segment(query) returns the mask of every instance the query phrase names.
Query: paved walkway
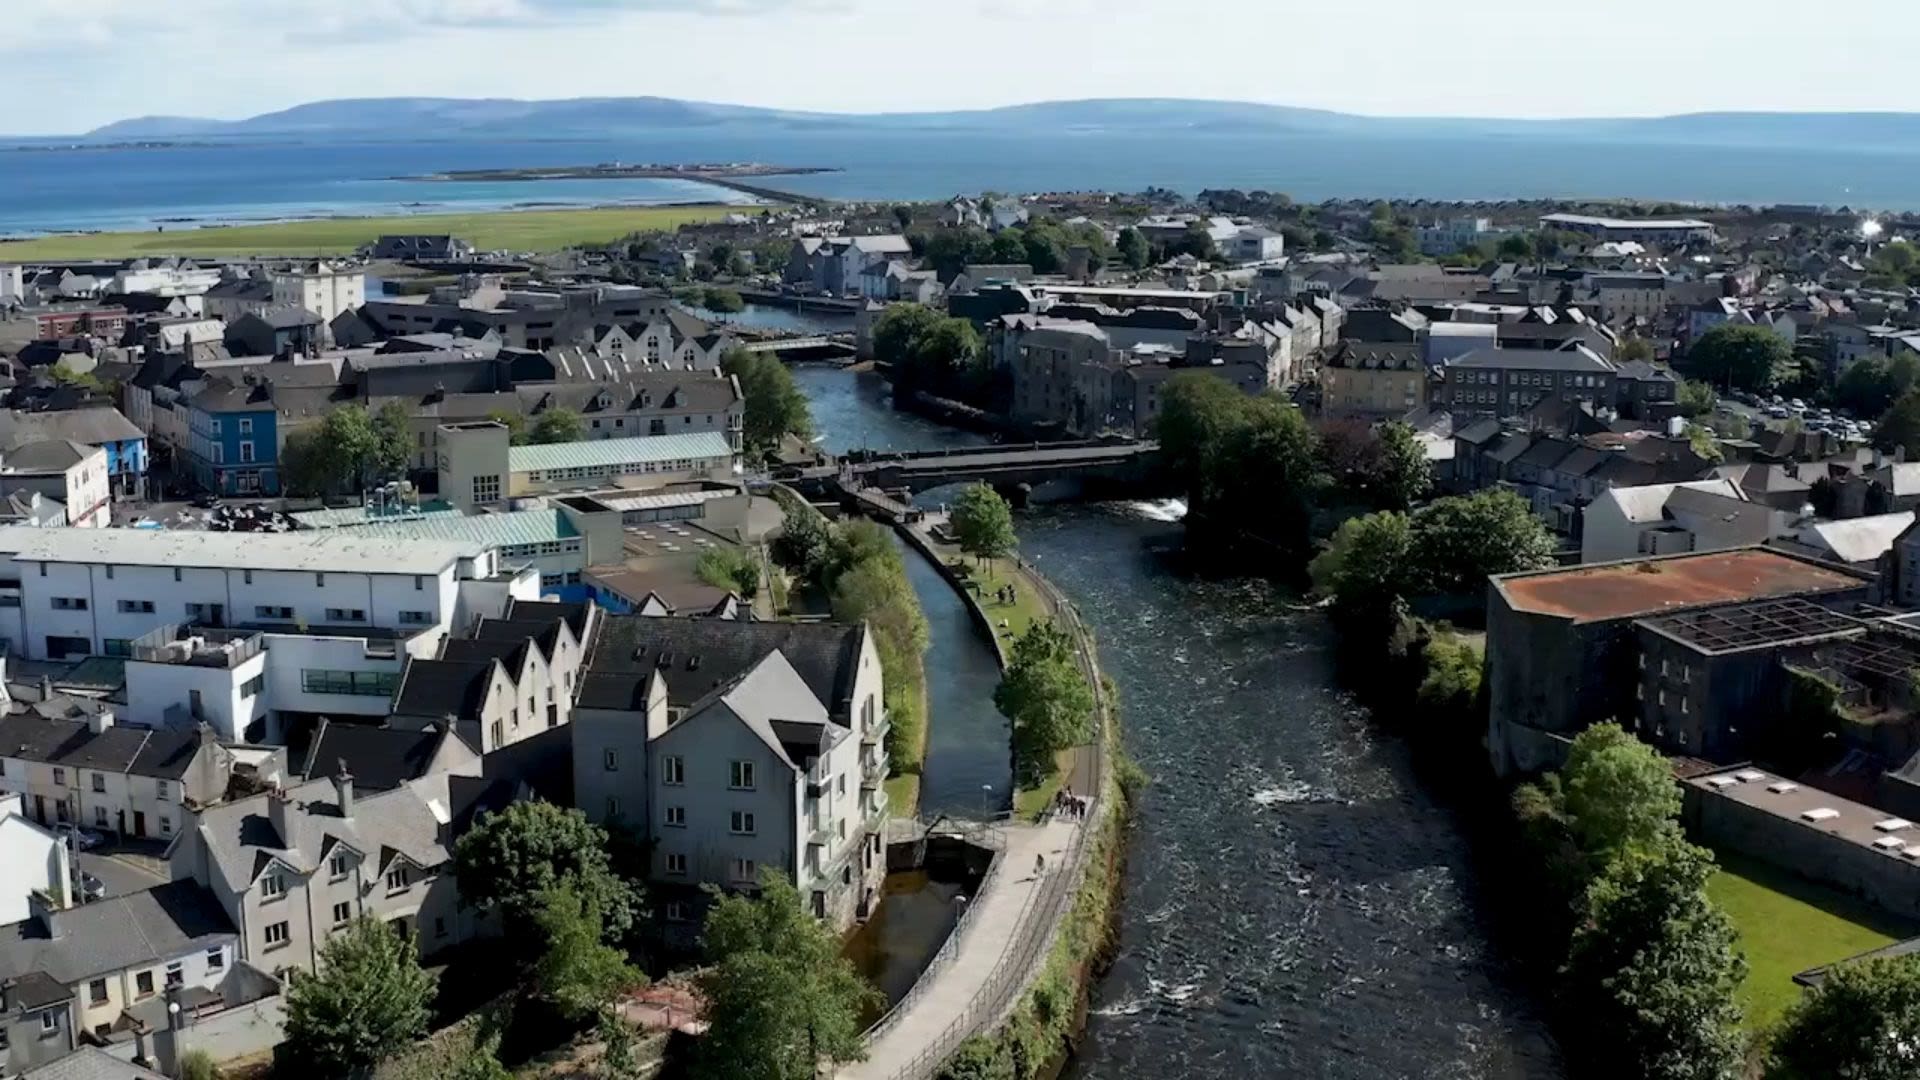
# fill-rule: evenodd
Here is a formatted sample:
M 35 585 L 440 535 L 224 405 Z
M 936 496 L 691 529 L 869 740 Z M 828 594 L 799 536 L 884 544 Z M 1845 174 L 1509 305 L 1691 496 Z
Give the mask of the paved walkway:
M 1035 855 L 1045 856 L 1044 879 L 1068 872 L 1064 857 L 1074 834 L 1075 823 L 1060 818 L 1041 825 L 1011 825 L 1006 828 L 1006 845 L 1000 870 L 984 892 L 974 898 L 950 962 L 916 986 L 916 995 L 870 1045 L 868 1060 L 842 1067 L 837 1075 L 845 1080 L 885 1080 L 913 1063 L 924 1052 L 934 1046 L 996 976 L 1009 941 L 1015 939 L 1025 918 L 1045 918 L 1045 911 L 1030 911 L 1029 900 L 1044 881 L 1034 873 Z

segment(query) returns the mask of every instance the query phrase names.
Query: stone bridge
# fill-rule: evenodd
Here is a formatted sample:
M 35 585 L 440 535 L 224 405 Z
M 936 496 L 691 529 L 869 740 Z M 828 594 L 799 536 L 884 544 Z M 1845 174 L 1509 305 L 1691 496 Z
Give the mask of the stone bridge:
M 916 492 L 959 483 L 985 482 L 1006 493 L 1033 489 L 1054 481 L 1073 481 L 1087 494 L 1144 494 L 1158 482 L 1158 446 L 1149 442 L 1078 442 L 1074 443 L 1034 443 L 867 456 L 853 454 L 836 466 L 813 470 L 804 478 L 831 481 L 848 491 L 866 488 Z

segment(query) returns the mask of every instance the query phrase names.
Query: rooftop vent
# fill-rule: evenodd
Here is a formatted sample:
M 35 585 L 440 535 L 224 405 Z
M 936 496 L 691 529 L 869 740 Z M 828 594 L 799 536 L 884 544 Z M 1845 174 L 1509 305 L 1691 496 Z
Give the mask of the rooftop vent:
M 1831 808 L 1821 807 L 1808 810 L 1801 813 L 1800 817 L 1807 821 L 1816 823 L 1831 820 L 1839 816 L 1839 812 Z
M 1748 769 L 1735 774 L 1738 780 L 1744 783 L 1755 782 L 1765 779 L 1766 774 L 1759 771 Z
M 1891 852 L 1896 851 L 1905 847 L 1905 841 L 1899 837 L 1886 836 L 1873 840 L 1873 846 L 1878 849 Z
M 1913 822 L 1897 817 L 1882 820 L 1875 823 L 1874 827 L 1877 831 L 1889 833 L 1912 827 Z
M 1780 781 L 1775 783 L 1768 785 L 1768 789 L 1771 793 L 1780 794 L 1785 794 L 1799 789 L 1799 784 L 1788 781 Z
M 1708 784 L 1717 789 L 1722 789 L 1736 785 L 1739 781 L 1735 777 L 1727 775 L 1711 776 L 1707 781 Z

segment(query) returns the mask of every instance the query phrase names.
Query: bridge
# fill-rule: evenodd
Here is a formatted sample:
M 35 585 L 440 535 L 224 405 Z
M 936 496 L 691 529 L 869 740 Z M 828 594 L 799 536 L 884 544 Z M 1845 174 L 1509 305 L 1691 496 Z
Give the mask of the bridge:
M 770 354 L 786 363 L 825 363 L 852 364 L 857 358 L 857 348 L 846 335 L 768 338 L 743 344 L 744 351 Z
M 803 485 L 836 486 L 847 493 L 871 490 L 920 492 L 953 484 L 982 482 L 1005 492 L 1029 491 L 1051 482 L 1072 481 L 1088 494 L 1139 493 L 1154 486 L 1158 478 L 1158 445 L 1150 442 L 1083 441 L 1059 443 L 1034 443 L 886 454 L 853 452 L 836 464 L 804 471 L 799 479 Z

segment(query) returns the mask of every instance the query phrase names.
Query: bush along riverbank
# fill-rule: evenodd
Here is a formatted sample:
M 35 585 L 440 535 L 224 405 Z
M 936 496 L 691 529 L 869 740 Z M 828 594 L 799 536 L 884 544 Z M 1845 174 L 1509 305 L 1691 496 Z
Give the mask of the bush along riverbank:
M 866 520 L 831 521 L 794 492 L 777 488 L 774 495 L 786 514 L 782 529 L 770 548 L 775 564 L 793 575 L 799 588 L 789 590 L 789 605 L 797 610 L 827 613 L 840 622 L 866 622 L 881 660 L 885 684 L 884 703 L 893 724 L 886 738 L 891 772 L 886 791 L 897 816 L 911 816 L 917 809 L 920 772 L 925 755 L 927 706 L 924 659 L 929 643 L 929 626 L 905 571 L 902 555 L 885 527 Z

